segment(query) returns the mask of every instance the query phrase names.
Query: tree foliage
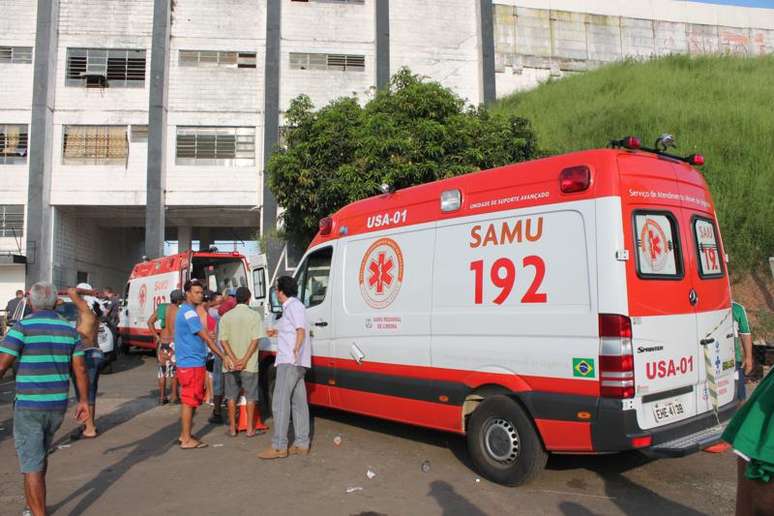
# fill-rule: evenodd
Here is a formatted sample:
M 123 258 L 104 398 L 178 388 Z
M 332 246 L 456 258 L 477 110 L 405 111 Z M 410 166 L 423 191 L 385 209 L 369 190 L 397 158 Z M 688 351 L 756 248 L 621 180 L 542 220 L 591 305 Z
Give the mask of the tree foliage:
M 401 188 L 533 158 L 537 155 L 536 139 L 530 123 L 525 119 L 511 114 L 494 114 L 483 107 L 466 107 L 464 101 L 452 91 L 435 82 L 427 82 L 403 68 L 391 78 L 390 87 L 380 91 L 362 107 L 355 97 L 342 97 L 315 112 L 309 97 L 302 95 L 293 100 L 286 115 L 285 149 L 279 149 L 272 155 L 267 168 L 269 185 L 279 205 L 284 207 L 284 226 L 288 237 L 307 242 L 316 232 L 319 219 L 332 213 L 348 203 L 377 194 L 382 183 Z

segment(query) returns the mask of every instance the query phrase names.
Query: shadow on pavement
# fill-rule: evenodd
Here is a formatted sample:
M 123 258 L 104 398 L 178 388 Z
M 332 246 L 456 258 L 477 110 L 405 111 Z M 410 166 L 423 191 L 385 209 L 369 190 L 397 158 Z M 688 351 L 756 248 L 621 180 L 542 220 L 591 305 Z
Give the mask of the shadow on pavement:
M 436 480 L 431 483 L 428 495 L 433 497 L 440 506 L 444 516 L 452 516 L 456 515 L 467 516 L 485 516 L 486 514 L 464 497 L 456 492 L 453 486 L 446 482 Z
M 593 456 L 571 455 L 556 455 L 550 456 L 546 469 L 551 470 L 585 469 L 596 474 L 604 481 L 606 496 L 626 515 L 649 514 L 659 514 L 697 516 L 704 514 L 684 505 L 666 498 L 654 491 L 637 484 L 622 474 L 640 467 L 654 460 L 649 458 L 638 452 L 626 452 L 614 454 Z M 596 513 L 576 502 L 563 502 L 559 507 L 565 516 L 584 516 Z
M 130 370 L 143 365 L 145 361 L 145 357 L 153 354 L 144 350 L 141 352 L 134 352 L 127 354 L 121 354 L 111 365 L 111 369 L 108 373 L 103 370 L 102 374 L 112 375 Z
M 176 446 L 175 438 L 179 432 L 179 422 L 175 421 L 148 436 L 128 444 L 109 449 L 104 453 L 109 453 L 121 450 L 127 450 L 126 456 L 117 462 L 104 468 L 82 486 L 62 500 L 50 507 L 51 513 L 54 513 L 67 504 L 74 500 L 81 498 L 75 507 L 70 511 L 70 515 L 78 515 L 83 513 L 130 470 L 135 466 L 151 458 L 160 456 L 166 453 L 172 446 Z
M 97 438 L 111 430 L 128 422 L 135 417 L 152 409 L 157 407 L 157 403 L 152 395 L 147 395 L 140 398 L 136 398 L 123 403 L 103 415 L 98 415 L 95 423 L 99 434 Z M 57 446 L 70 442 L 79 438 L 80 427 L 76 430 L 61 437 L 53 443 L 52 448 L 55 450 Z M 97 412 L 100 408 L 100 401 L 98 397 L 97 402 Z M 73 402 L 68 410 L 68 413 L 72 412 Z

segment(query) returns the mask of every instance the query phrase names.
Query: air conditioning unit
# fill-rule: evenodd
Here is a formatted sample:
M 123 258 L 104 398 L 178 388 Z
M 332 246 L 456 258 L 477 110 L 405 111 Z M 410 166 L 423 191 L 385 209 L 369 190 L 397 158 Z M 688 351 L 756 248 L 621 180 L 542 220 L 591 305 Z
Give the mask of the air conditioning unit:
M 84 83 L 87 88 L 104 88 L 108 86 L 107 80 L 106 73 L 102 71 L 87 70 L 86 72 L 82 72 L 80 76 Z

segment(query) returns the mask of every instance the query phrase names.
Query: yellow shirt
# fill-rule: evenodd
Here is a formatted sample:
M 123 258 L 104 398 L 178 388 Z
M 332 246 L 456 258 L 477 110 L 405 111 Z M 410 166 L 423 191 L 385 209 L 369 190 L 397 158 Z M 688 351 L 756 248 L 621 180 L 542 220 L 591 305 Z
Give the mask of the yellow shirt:
M 245 304 L 239 304 L 221 317 L 219 328 L 219 341 L 227 341 L 237 360 L 244 356 L 252 341 L 266 336 L 261 315 Z M 258 372 L 258 349 L 246 364 L 244 371 L 251 372 Z M 228 372 L 224 365 L 224 372 Z

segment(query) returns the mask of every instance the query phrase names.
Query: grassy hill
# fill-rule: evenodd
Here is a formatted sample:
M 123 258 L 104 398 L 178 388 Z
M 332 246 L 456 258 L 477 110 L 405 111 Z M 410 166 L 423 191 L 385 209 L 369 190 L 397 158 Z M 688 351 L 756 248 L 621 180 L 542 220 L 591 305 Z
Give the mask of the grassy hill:
M 652 146 L 657 136 L 663 133 L 674 134 L 678 146 L 676 153 L 684 156 L 698 151 L 705 156 L 706 165 L 701 168 L 709 184 L 715 201 L 723 238 L 730 256 L 732 272 L 736 275 L 764 266 L 769 256 L 774 256 L 774 57 L 759 58 L 671 56 L 647 62 L 626 62 L 610 65 L 594 71 L 546 83 L 536 89 L 502 99 L 493 107 L 494 111 L 514 112 L 531 120 L 537 132 L 539 146 L 550 154 L 605 146 L 611 139 L 631 135 L 642 137 L 643 145 Z

